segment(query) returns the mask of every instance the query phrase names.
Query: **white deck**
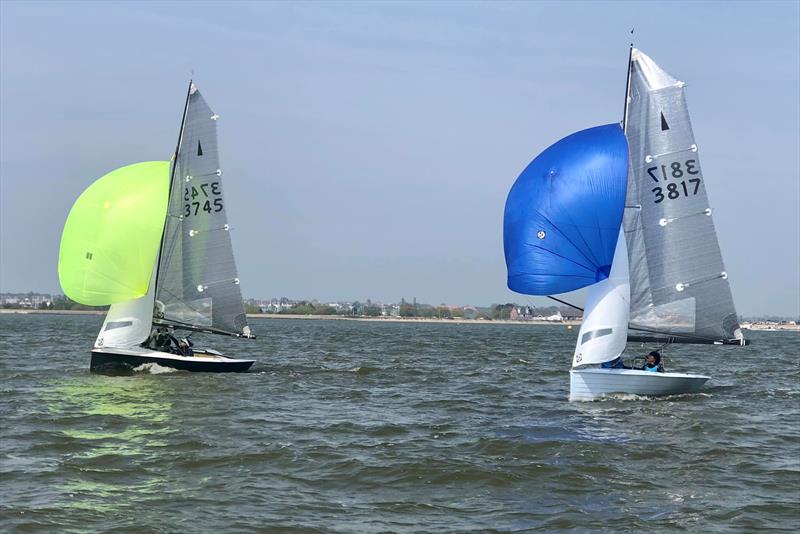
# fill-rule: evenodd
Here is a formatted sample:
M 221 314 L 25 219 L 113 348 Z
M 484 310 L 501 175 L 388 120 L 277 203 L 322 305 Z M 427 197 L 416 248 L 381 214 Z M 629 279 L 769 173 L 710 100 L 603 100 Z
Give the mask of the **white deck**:
M 645 396 L 660 396 L 699 392 L 710 377 L 706 376 L 680 373 L 658 373 L 639 370 L 617 369 L 585 368 L 587 369 L 571 369 L 570 374 L 570 392 L 569 401 L 589 401 L 613 394 L 631 394 Z

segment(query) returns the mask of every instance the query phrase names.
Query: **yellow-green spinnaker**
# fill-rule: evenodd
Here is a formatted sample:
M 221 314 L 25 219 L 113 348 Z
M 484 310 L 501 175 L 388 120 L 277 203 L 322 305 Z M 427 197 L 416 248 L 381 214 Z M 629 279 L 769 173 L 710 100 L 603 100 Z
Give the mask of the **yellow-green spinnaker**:
M 58 267 L 59 280 L 66 296 L 81 304 L 95 306 L 108 305 L 141 297 L 146 295 L 159 250 L 166 215 L 169 193 L 170 164 L 167 160 L 138 163 L 117 169 L 101 177 L 82 193 L 73 206 L 67 218 L 61 240 Z

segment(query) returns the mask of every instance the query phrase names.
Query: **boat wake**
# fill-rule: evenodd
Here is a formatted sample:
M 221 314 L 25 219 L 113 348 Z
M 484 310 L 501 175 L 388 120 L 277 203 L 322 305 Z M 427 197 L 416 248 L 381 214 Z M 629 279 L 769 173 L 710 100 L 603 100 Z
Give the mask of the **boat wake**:
M 133 367 L 133 371 L 137 373 L 142 373 L 155 375 L 173 373 L 178 371 L 177 369 L 158 365 L 157 363 L 149 362 L 150 363 L 145 363 L 134 368 Z
M 684 393 L 671 395 L 657 396 L 640 395 L 625 393 L 612 393 L 604 395 L 596 400 L 601 402 L 616 401 L 660 401 L 658 402 L 681 400 L 700 397 L 705 397 L 709 398 L 713 396 L 708 393 Z

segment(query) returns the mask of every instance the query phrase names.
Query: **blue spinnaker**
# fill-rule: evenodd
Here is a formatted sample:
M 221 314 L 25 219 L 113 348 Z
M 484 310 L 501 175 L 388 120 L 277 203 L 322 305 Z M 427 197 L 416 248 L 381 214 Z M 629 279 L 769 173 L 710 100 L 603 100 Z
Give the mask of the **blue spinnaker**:
M 608 278 L 624 209 L 628 169 L 627 141 L 619 124 L 610 124 L 580 131 L 562 139 L 548 148 L 532 161 L 515 182 L 506 201 L 504 220 L 504 244 L 509 289 L 524 294 L 545 295 L 569 292 Z

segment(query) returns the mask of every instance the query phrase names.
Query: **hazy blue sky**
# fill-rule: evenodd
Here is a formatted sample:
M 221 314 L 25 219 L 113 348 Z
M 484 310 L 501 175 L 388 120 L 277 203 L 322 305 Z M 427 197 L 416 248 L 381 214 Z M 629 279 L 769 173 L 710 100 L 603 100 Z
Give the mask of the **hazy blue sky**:
M 725 262 L 740 314 L 800 314 L 800 9 L 798 2 L 759 3 L 399 2 L 210 3 L 0 2 L 0 291 L 59 291 L 56 269 L 60 231 L 73 200 L 95 179 L 116 167 L 139 161 L 169 158 L 175 143 L 187 80 L 191 73 L 220 120 L 219 141 L 235 249 L 244 295 L 331 299 L 407 299 L 464 304 L 530 300 L 506 289 L 502 248 L 502 215 L 506 194 L 519 173 L 540 150 L 573 131 L 621 119 L 629 28 L 636 27 L 635 43 L 669 72 L 688 83 L 688 100 Z

